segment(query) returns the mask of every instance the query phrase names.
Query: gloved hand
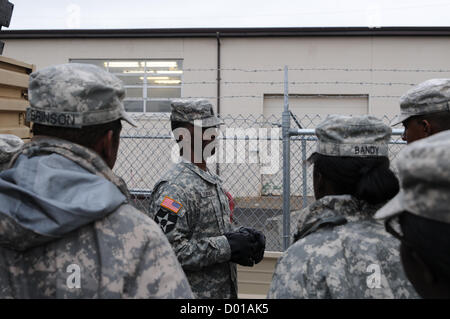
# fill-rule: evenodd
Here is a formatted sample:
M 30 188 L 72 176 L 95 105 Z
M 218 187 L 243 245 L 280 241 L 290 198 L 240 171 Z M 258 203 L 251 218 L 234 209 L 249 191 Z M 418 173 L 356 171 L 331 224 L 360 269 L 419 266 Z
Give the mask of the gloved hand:
M 254 248 L 254 252 L 253 250 L 252 257 L 253 259 L 255 264 L 257 264 L 262 261 L 264 255 L 266 240 L 265 235 L 261 232 L 255 229 L 246 227 L 242 227 L 238 230 L 241 232 L 246 232 L 252 236 L 255 243 Z
M 224 234 L 228 241 L 231 249 L 231 261 L 244 266 L 253 266 L 254 264 L 253 254 L 254 254 L 256 247 L 256 243 L 253 235 L 249 232 L 239 230 L 239 231 L 227 233 Z

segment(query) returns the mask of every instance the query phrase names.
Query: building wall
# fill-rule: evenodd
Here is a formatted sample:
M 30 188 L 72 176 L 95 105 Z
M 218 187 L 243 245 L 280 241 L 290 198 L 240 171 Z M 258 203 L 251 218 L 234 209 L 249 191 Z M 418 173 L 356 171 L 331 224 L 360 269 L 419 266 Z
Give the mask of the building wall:
M 178 39 L 86 39 L 82 40 L 76 39 L 45 39 L 41 40 L 9 40 L 4 55 L 25 61 L 32 61 L 38 69 L 54 64 L 67 63 L 71 59 L 159 59 L 164 58 L 183 59 L 183 68 L 216 68 L 216 42 L 209 40 L 194 39 L 190 40 Z M 183 87 L 183 96 L 215 96 L 215 87 L 187 85 Z M 215 72 L 187 72 L 184 76 L 184 82 L 199 81 L 215 81 Z
M 289 81 L 298 83 L 289 85 L 289 93 L 293 95 L 290 108 L 300 119 L 309 114 L 313 118 L 315 114 L 333 113 L 356 114 L 367 113 L 380 117 L 392 118 L 399 110 L 397 97 L 405 93 L 412 86 L 386 83 L 418 83 L 433 77 L 450 77 L 450 73 L 426 72 L 400 72 L 400 70 L 450 69 L 450 42 L 448 37 L 399 36 L 395 37 L 379 36 L 339 37 L 221 38 L 221 115 L 241 116 L 256 119 L 260 116 L 274 115 L 280 119 L 283 105 L 283 68 L 286 64 L 290 69 L 311 68 L 316 70 L 289 70 Z M 54 64 L 66 63 L 71 59 L 183 59 L 184 70 L 182 95 L 186 97 L 208 97 L 216 106 L 217 42 L 214 38 L 118 39 L 78 39 L 6 40 L 4 55 L 35 64 L 38 69 Z M 173 142 L 166 140 L 123 140 L 116 168 L 132 189 L 152 189 L 155 182 L 167 168 Z M 260 173 L 261 164 L 245 165 L 244 174 L 238 174 L 223 163 L 220 167 L 222 177 L 235 197 L 251 197 L 270 194 L 279 195 L 281 187 L 281 170 L 270 176 Z M 141 119 L 142 128 L 134 131 L 125 126 L 128 135 L 168 134 L 168 116 L 154 116 Z M 346 71 L 345 69 L 393 69 L 387 72 Z M 226 126 L 239 127 L 242 123 L 229 121 Z M 317 123 L 312 121 L 303 125 L 313 128 Z M 293 187 L 293 193 L 299 192 L 300 187 Z M 297 82 L 316 82 L 309 85 Z M 292 154 L 291 158 L 295 160 L 298 154 Z M 245 123 L 246 127 L 252 127 L 252 123 Z M 323 82 L 342 82 L 337 84 Z M 264 191 L 267 185 L 273 185 Z
M 222 81 L 221 92 L 223 98 L 221 104 L 221 114 L 264 114 L 264 94 L 283 94 L 283 83 L 269 85 L 255 84 L 228 84 L 224 82 L 262 82 L 266 81 L 283 82 L 283 72 L 245 72 L 226 70 L 235 68 L 248 69 L 279 69 L 288 64 L 289 68 L 301 67 L 305 68 L 394 69 L 450 69 L 450 40 L 446 37 L 427 37 L 421 36 L 411 37 L 371 37 L 367 36 L 355 37 L 342 37 L 234 38 L 221 38 Z M 184 60 L 183 69 L 215 69 L 217 65 L 217 46 L 216 39 L 186 38 L 164 39 L 45 39 L 41 40 L 7 39 L 4 55 L 35 64 L 37 69 L 53 64 L 68 62 L 72 58 L 142 59 L 171 58 L 180 58 Z M 289 87 L 291 94 L 357 94 L 368 95 L 368 113 L 378 116 L 386 115 L 392 117 L 398 110 L 398 98 L 372 98 L 372 96 L 400 96 L 411 86 L 401 85 L 377 85 L 313 84 L 309 85 L 297 84 Z M 330 82 L 389 82 L 418 83 L 429 78 L 450 76 L 448 73 L 408 72 L 370 72 L 314 71 L 289 71 L 289 81 Z M 217 75 L 215 70 L 207 71 L 194 71 L 184 72 L 182 95 L 187 96 L 216 97 L 216 87 L 215 83 L 203 84 L 188 84 L 192 82 L 215 82 Z M 258 97 L 240 98 L 227 98 L 227 96 L 244 96 L 257 96 Z M 215 105 L 216 99 L 210 99 Z M 342 111 L 339 107 L 336 112 Z

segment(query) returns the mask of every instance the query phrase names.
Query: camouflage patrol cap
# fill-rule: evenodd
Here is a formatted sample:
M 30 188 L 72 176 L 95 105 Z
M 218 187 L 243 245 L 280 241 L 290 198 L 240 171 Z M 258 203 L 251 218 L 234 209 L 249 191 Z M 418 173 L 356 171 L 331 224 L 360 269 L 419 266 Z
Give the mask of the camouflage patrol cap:
M 416 141 L 403 149 L 399 154 L 396 163 L 398 170 L 401 188 L 400 192 L 375 214 L 375 219 L 383 219 L 394 216 L 405 211 L 407 211 L 418 216 L 445 223 L 450 223 L 450 131 L 444 131 L 424 139 Z
M 30 106 L 27 110 L 27 121 L 52 126 L 80 128 L 86 126 L 108 123 L 121 118 L 136 127 L 136 124 L 125 111 L 122 100 L 126 96 L 123 84 L 116 76 L 94 65 L 86 64 L 69 63 L 47 67 L 31 74 L 29 84 L 29 98 Z
M 315 132 L 318 139 L 316 152 L 323 155 L 334 156 L 366 157 L 371 156 L 388 156 L 388 143 L 390 140 L 392 129 L 378 118 L 368 115 L 356 116 L 330 115 L 321 123 L 316 127 Z M 312 157 L 307 160 L 310 162 Z
M 431 79 L 419 84 L 410 90 L 400 98 L 400 115 L 398 115 L 393 125 L 399 124 L 413 116 L 435 113 L 442 112 L 450 112 L 450 79 Z
M 8 134 L 0 134 L 0 171 L 6 168 L 6 167 L 14 154 L 19 151 L 23 144 L 24 144 L 22 140 L 18 137 L 14 135 Z
M 196 126 L 205 127 L 214 127 L 223 124 L 224 122 L 216 116 L 214 114 L 213 108 L 211 103 L 204 99 L 173 99 L 171 102 L 171 120 L 173 121 L 186 122 Z

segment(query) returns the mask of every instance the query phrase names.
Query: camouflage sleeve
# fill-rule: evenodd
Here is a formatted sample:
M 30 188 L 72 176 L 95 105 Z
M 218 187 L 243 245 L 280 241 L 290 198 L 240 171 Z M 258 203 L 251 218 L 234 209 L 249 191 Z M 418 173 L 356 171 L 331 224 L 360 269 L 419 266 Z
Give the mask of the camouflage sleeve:
M 146 297 L 162 299 L 190 299 L 194 297 L 184 272 L 175 255 L 168 241 L 157 225 L 153 224 L 154 226 L 151 232 L 148 244 L 143 251 L 142 259 L 137 271 L 136 278 L 136 282 L 138 285 L 134 298 L 139 298 Z M 158 283 L 158 289 L 150 289 L 156 285 Z
M 193 294 L 185 274 L 178 261 L 169 242 L 156 223 L 140 212 L 129 206 L 122 214 L 126 213 L 128 218 L 134 224 L 133 233 L 128 240 L 124 241 L 126 246 L 124 247 L 128 254 L 138 254 L 136 265 L 131 276 L 125 279 L 125 284 L 126 298 L 154 298 L 163 299 L 194 298 Z
M 22 140 L 18 137 L 14 135 L 8 134 L 0 134 L 0 171 L 1 171 L 7 168 L 9 163 L 12 158 L 20 149 L 24 144 Z
M 326 298 L 328 291 L 327 281 L 323 271 L 326 267 L 326 263 L 322 264 L 315 264 L 315 259 L 310 256 L 305 248 L 302 240 L 297 242 L 288 249 L 278 261 L 267 297 L 270 299 L 299 299 Z
M 82 260 L 87 260 L 89 267 L 95 262 L 89 259 L 94 249 L 98 245 L 99 256 L 101 297 L 106 298 L 139 298 L 143 299 L 154 298 L 194 298 L 185 274 L 175 255 L 169 242 L 156 223 L 134 207 L 126 203 L 113 213 L 95 223 L 95 228 L 97 232 L 97 244 L 87 250 L 88 256 Z
M 198 223 L 200 208 L 196 207 L 193 195 L 187 196 L 184 190 L 173 184 L 168 182 L 159 185 L 158 189 L 155 190 L 154 196 L 150 205 L 156 213 L 154 219 L 160 226 L 172 245 L 180 263 L 185 270 L 197 271 L 208 266 L 219 263 L 228 262 L 231 257 L 231 249 L 225 236 L 214 236 L 199 238 L 194 235 L 195 227 Z
M 285 253 L 278 261 L 273 275 L 272 280 L 269 291 L 267 297 L 269 299 L 301 299 L 306 298 L 306 292 L 305 288 L 306 286 L 305 279 L 302 275 L 298 270 L 298 267 L 293 267 L 292 258 Z M 293 265 L 297 264 L 302 261 L 298 261 Z

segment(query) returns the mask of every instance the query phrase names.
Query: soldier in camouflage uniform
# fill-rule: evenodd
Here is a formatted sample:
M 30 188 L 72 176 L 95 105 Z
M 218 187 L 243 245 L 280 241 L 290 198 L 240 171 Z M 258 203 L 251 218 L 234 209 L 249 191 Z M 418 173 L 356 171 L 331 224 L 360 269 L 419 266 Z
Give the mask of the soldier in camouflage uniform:
M 7 169 L 0 173 L 0 260 L 0 298 L 189 298 L 193 296 L 185 275 L 166 238 L 156 223 L 129 204 L 129 194 L 124 181 L 112 172 L 119 146 L 121 119 L 135 125 L 134 121 L 127 116 L 123 107 L 124 89 L 120 79 L 95 66 L 82 64 L 66 64 L 46 68 L 31 74 L 29 88 L 30 106 L 27 110 L 28 120 L 32 121 L 35 138 L 13 157 Z
M 23 145 L 24 144 L 22 140 L 18 137 L 14 135 L 8 134 L 0 134 L 0 172 L 8 166 L 9 162 L 15 153 L 18 152 Z
M 450 298 L 450 157 L 450 131 L 444 131 L 414 143 L 404 149 L 398 156 L 397 164 L 401 186 L 400 193 L 390 201 L 376 213 L 375 218 L 385 220 L 386 230 L 400 240 L 401 244 L 400 250 L 402 263 L 406 274 L 418 293 L 425 298 Z
M 205 150 L 209 149 L 212 156 L 215 152 L 214 143 L 217 133 L 217 126 L 224 123 L 213 114 L 212 104 L 205 100 L 186 100 L 180 99 L 172 101 L 171 125 L 176 139 L 180 141 L 182 156 L 180 162 L 172 167 L 169 171 L 154 187 L 150 204 L 150 216 L 158 222 L 170 241 L 191 285 L 194 294 L 199 298 L 237 298 L 237 282 L 236 263 L 246 266 L 252 266 L 262 260 L 265 246 L 265 238 L 263 234 L 253 229 L 244 227 L 234 230 L 230 220 L 230 209 L 228 200 L 219 177 L 207 169 Z M 195 151 L 196 142 L 201 147 Z
M 402 123 L 405 129 L 404 133 L 402 137 L 408 144 L 415 141 L 429 136 L 442 131 L 450 129 L 450 79 L 432 79 L 421 83 L 410 90 L 400 98 L 400 112 L 394 125 Z
M 388 151 L 391 129 L 373 116 L 362 116 L 350 117 L 337 115 L 329 117 L 315 129 L 318 140 L 317 150 L 308 160 L 314 164 L 314 190 L 316 201 L 301 212 L 298 232 L 295 236 L 296 241 L 283 255 L 278 262 L 276 268 L 268 295 L 269 298 L 407 298 L 418 297 L 403 273 L 398 252 L 398 244 L 392 236 L 385 232 L 383 225 L 372 218 L 379 207 L 398 192 L 398 181 L 389 169 Z

